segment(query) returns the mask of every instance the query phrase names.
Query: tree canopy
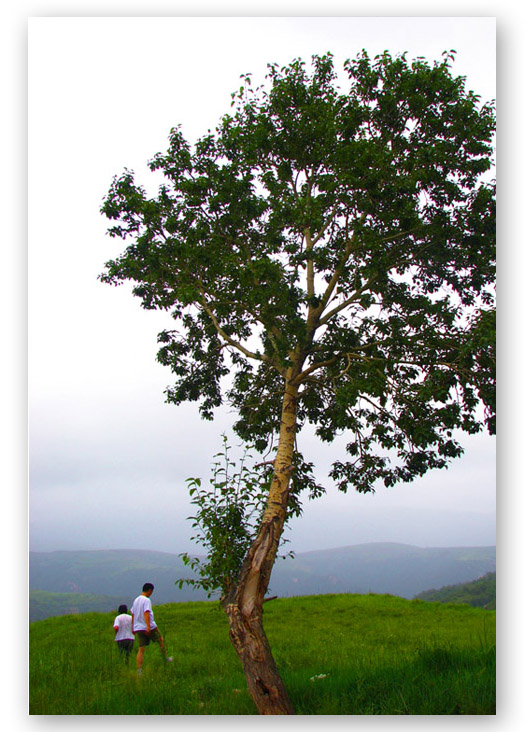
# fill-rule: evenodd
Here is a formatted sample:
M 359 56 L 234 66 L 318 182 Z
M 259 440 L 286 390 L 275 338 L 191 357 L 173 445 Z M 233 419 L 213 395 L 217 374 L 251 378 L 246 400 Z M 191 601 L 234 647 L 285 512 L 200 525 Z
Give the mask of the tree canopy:
M 223 117 L 215 130 L 191 145 L 177 127 L 170 132 L 168 152 L 156 154 L 149 166 L 164 177 L 157 196 L 149 197 L 128 169 L 115 179 L 101 209 L 115 223 L 109 233 L 129 242 L 123 254 L 107 264 L 102 280 L 116 284 L 130 279 L 145 308 L 170 310 L 175 327 L 160 334 L 159 361 L 172 369 L 175 382 L 166 390 L 169 402 L 199 401 L 202 416 L 209 419 L 225 399 L 237 409 L 236 432 L 265 452 L 279 431 L 284 383 L 292 371 L 298 388 L 297 430 L 309 421 L 324 442 L 348 434 L 347 454 L 334 461 L 331 476 L 341 490 L 372 491 L 378 480 L 388 485 L 413 479 L 461 454 L 454 430 L 479 431 L 483 420 L 491 433 L 495 430 L 494 361 L 495 194 L 493 182 L 485 180 L 492 164 L 492 142 L 495 126 L 494 108 L 466 89 L 464 78 L 452 76 L 453 52 L 434 63 L 383 54 L 371 60 L 364 51 L 354 60 L 346 61 L 344 87 L 340 89 L 331 55 L 313 58 L 311 70 L 300 59 L 283 68 L 270 64 L 266 86 L 253 88 L 249 74 L 232 98 L 232 112 Z M 301 487 L 317 485 L 303 463 Z

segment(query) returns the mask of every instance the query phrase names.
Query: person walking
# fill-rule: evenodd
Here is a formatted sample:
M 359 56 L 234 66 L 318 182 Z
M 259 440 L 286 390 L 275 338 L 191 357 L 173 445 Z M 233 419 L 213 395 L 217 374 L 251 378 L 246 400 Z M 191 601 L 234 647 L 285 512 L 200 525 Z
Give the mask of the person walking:
M 154 590 L 154 585 L 151 583 L 145 583 L 141 594 L 134 601 L 131 608 L 132 626 L 133 633 L 138 641 L 137 664 L 137 671 L 141 675 L 145 649 L 152 641 L 158 643 L 165 662 L 169 662 L 173 661 L 173 657 L 168 657 L 164 641 L 155 621 L 151 602 L 150 598 Z
M 129 665 L 129 657 L 133 648 L 134 642 L 134 636 L 132 628 L 132 618 L 128 611 L 127 605 L 124 604 L 119 606 L 117 615 L 114 621 L 113 626 L 115 633 L 115 638 L 120 654 L 125 656 L 125 661 L 126 665 Z

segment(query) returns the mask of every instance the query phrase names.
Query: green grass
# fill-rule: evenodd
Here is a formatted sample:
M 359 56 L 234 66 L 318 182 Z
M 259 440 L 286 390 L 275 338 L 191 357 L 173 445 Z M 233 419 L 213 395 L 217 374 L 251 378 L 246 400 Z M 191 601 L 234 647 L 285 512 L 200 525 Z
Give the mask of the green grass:
M 298 715 L 495 715 L 495 612 L 459 605 L 432 603 L 379 595 L 332 595 L 278 599 L 265 605 L 265 626 L 276 660 Z M 113 613 L 95 613 L 51 618 L 30 624 L 30 713 L 40 715 L 248 715 L 257 714 L 247 692 L 241 667 L 229 641 L 227 619 L 216 603 L 196 602 L 157 606 L 154 614 L 175 662 L 165 665 L 155 644 L 146 649 L 143 676 L 137 677 L 133 655 L 129 668 L 120 660 L 113 638 Z

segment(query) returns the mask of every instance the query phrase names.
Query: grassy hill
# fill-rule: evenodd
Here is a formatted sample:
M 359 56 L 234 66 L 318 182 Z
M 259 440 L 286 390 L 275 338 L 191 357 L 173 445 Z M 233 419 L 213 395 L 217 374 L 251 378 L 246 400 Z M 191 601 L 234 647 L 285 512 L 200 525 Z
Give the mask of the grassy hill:
M 336 549 L 296 554 L 294 559 L 278 560 L 271 577 L 270 593 L 284 597 L 336 593 L 386 593 L 410 598 L 424 590 L 469 581 L 495 569 L 496 547 L 442 548 L 424 548 L 392 543 L 378 543 L 344 547 Z M 158 552 L 130 550 L 95 551 L 29 552 L 30 590 L 62 594 L 63 598 L 49 596 L 50 603 L 47 616 L 69 612 L 72 605 L 70 593 L 88 596 L 106 596 L 105 603 L 95 608 L 79 598 L 75 605 L 80 613 L 93 609 L 110 611 L 122 603 L 130 605 L 146 580 L 155 584 L 155 600 L 158 604 L 207 599 L 204 592 L 187 587 L 175 588 L 174 581 L 191 574 L 178 555 Z M 33 594 L 30 599 L 30 620 L 41 618 L 46 611 L 42 595 L 36 608 Z
M 466 603 L 475 607 L 481 607 L 487 609 L 496 610 L 496 573 L 492 572 L 470 583 L 456 584 L 443 587 L 437 590 L 433 589 L 420 593 L 417 597 L 423 600 L 428 601 L 452 603 Z
M 389 596 L 340 594 L 277 599 L 265 605 L 265 626 L 277 663 L 298 715 L 495 715 L 495 612 L 462 605 L 431 603 Z M 94 613 L 50 618 L 30 624 L 30 714 L 39 715 L 255 715 L 240 665 L 228 638 L 227 619 L 216 603 L 194 602 L 155 606 L 155 616 L 175 663 L 164 665 L 156 645 L 147 649 L 142 677 L 137 677 L 133 660 L 128 668 L 119 657 L 113 638 L 113 613 Z

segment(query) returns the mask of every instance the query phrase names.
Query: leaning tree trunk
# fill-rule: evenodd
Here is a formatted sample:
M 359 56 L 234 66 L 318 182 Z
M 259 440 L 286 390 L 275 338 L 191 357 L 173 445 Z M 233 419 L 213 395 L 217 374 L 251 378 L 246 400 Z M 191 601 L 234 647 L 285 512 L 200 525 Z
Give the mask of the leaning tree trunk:
M 288 503 L 288 495 L 295 441 L 298 393 L 296 387 L 288 381 L 284 396 L 278 448 L 274 466 L 274 474 L 269 493 L 267 504 L 258 534 L 247 555 L 237 584 L 222 601 L 229 623 L 231 641 L 241 661 L 246 678 L 249 691 L 259 713 L 264 715 L 283 714 L 295 714 L 294 710 L 276 666 L 262 623 L 264 596 L 267 590 L 286 516 Z

